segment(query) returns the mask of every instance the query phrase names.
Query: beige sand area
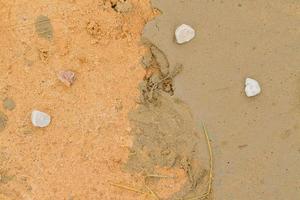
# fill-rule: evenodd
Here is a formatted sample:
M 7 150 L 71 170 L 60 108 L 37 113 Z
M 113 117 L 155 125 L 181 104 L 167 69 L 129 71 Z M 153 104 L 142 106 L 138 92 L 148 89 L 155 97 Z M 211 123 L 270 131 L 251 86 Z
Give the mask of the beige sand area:
M 95 200 L 178 199 L 198 199 L 206 192 L 209 181 L 209 155 L 206 138 L 201 126 L 202 121 L 206 124 L 214 153 L 213 189 L 209 199 L 224 200 L 240 199 L 245 200 L 288 199 L 297 200 L 300 195 L 300 165 L 299 107 L 300 23 L 299 2 L 294 0 L 248 1 L 152 0 L 152 4 L 161 11 L 160 16 L 145 26 L 143 41 L 148 40 L 146 45 L 141 42 L 144 25 L 158 15 L 148 0 L 96 0 L 32 1 L 17 0 L 13 1 L 0 1 L 0 46 L 0 96 L 1 100 L 0 115 L 0 200 Z M 189 44 L 177 45 L 174 41 L 175 27 L 182 23 L 192 24 L 198 34 Z M 51 114 L 52 122 L 47 128 L 34 128 L 30 121 L 30 113 L 34 108 Z M 260 81 L 263 90 L 259 96 L 249 99 L 243 92 L 244 80 L 248 75 Z M 60 70 L 73 70 L 77 76 L 74 84 L 68 87 L 57 78 Z M 147 69 L 143 70 L 140 60 Z
M 285 199 L 296 200 L 300 198 L 300 91 L 300 2 L 291 0 L 241 1 L 237 0 L 225 1 L 218 0 L 208 1 L 190 0 L 186 1 L 176 0 L 153 0 L 153 5 L 162 11 L 162 15 L 147 25 L 144 36 L 165 53 L 171 68 L 179 64 L 183 65 L 183 71 L 175 79 L 175 96 L 181 99 L 189 105 L 195 118 L 197 125 L 204 121 L 208 126 L 215 154 L 214 179 L 214 200 L 231 200 L 235 199 L 246 200 L 264 200 L 268 199 L 279 200 Z M 174 41 L 174 29 L 183 22 L 195 27 L 197 33 L 196 38 L 188 44 L 178 46 Z M 251 77 L 259 80 L 262 86 L 262 92 L 259 96 L 252 98 L 247 98 L 244 93 L 244 82 L 246 77 Z

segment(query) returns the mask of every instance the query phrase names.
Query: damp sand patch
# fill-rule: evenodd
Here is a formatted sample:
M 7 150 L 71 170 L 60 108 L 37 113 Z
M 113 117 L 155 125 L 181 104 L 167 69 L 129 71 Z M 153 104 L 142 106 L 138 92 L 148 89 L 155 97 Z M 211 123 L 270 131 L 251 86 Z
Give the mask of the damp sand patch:
M 208 159 L 204 159 L 208 153 L 200 147 L 205 147 L 205 140 L 196 129 L 194 125 L 193 117 L 188 106 L 183 102 L 170 96 L 169 94 L 160 92 L 155 103 L 146 103 L 139 106 L 139 108 L 131 112 L 129 116 L 133 126 L 134 141 L 128 161 L 125 167 L 126 170 L 132 173 L 136 173 L 157 174 L 156 167 L 169 168 L 173 168 L 184 169 L 187 177 L 187 182 L 183 185 L 181 191 L 172 195 L 172 199 L 184 198 L 203 193 L 207 185 L 207 181 L 209 177 L 209 171 L 207 168 L 207 163 Z
M 134 174 L 142 174 L 146 175 L 153 174 L 160 174 L 158 169 L 183 170 L 185 175 L 184 183 L 180 185 L 180 190 L 170 192 L 169 196 L 163 198 L 172 200 L 175 199 L 187 200 L 198 199 L 210 199 L 211 195 L 212 175 L 212 153 L 209 139 L 205 128 L 204 135 L 201 129 L 201 121 L 198 127 L 195 121 L 189 106 L 181 100 L 173 97 L 175 89 L 174 84 L 174 78 L 182 72 L 183 68 L 182 64 L 170 63 L 165 53 L 143 35 L 143 41 L 149 50 L 141 60 L 141 64 L 144 66 L 146 73 L 139 86 L 141 96 L 138 108 L 129 112 L 129 118 L 132 124 L 133 144 L 127 162 L 124 167 L 125 171 Z M 149 191 L 155 199 L 161 199 L 160 190 L 169 190 L 166 188 L 155 188 L 158 190 L 151 190 L 152 186 Z M 158 182 L 154 183 L 154 187 Z

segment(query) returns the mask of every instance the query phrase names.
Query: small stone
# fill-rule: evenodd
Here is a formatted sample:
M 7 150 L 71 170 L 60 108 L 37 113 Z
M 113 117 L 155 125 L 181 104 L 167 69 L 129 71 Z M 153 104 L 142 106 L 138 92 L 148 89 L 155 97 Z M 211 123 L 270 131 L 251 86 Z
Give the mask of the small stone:
M 75 73 L 71 71 L 63 71 L 59 72 L 58 76 L 59 80 L 65 84 L 66 86 L 70 87 L 74 82 L 76 78 L 75 75 Z
M 50 124 L 51 120 L 51 117 L 47 114 L 43 112 L 37 110 L 33 110 L 31 115 L 31 119 L 32 123 L 35 127 L 38 127 L 42 128 L 46 127 Z
M 16 106 L 14 101 L 12 99 L 8 98 L 7 98 L 5 99 L 4 99 L 3 103 L 3 107 L 8 110 L 13 110 L 15 107 Z
M 53 35 L 53 28 L 50 20 L 47 16 L 41 15 L 37 17 L 35 23 L 36 32 L 38 33 L 39 37 L 42 37 L 48 39 L 52 39 Z
M 252 97 L 257 95 L 260 94 L 261 90 L 261 88 L 258 82 L 258 81 L 255 80 L 250 78 L 247 78 L 245 82 L 245 92 L 248 97 Z
M 195 36 L 195 31 L 191 26 L 184 24 L 181 25 L 177 28 L 175 32 L 176 41 L 179 45 L 180 44 L 186 43 L 192 40 Z

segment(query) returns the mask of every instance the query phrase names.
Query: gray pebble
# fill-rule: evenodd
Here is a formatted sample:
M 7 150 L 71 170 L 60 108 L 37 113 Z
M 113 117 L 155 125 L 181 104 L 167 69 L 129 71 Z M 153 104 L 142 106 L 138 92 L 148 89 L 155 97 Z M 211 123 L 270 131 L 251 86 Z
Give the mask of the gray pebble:
M 3 107 L 8 110 L 12 110 L 16 107 L 15 103 L 12 99 L 8 98 L 4 99 L 3 103 Z
M 36 33 L 37 32 L 40 38 L 41 37 L 42 37 L 46 39 L 52 39 L 53 35 L 53 28 L 49 18 L 47 16 L 41 15 L 39 16 L 38 16 L 35 22 Z

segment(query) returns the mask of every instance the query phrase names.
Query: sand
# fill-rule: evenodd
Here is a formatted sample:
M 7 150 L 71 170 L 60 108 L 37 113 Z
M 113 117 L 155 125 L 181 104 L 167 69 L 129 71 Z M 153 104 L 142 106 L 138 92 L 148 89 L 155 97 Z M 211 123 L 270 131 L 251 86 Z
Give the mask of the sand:
M 10 2 L 0 1 L 0 33 L 0 70 L 0 199 L 9 200 L 53 200 L 111 199 L 116 200 L 172 199 L 179 197 L 191 197 L 204 195 L 209 181 L 209 154 L 202 124 L 206 124 L 213 150 L 213 189 L 209 199 L 224 200 L 240 199 L 245 200 L 286 199 L 297 200 L 300 195 L 299 181 L 300 147 L 299 65 L 300 25 L 299 2 L 292 0 L 240 1 L 152 0 L 153 9 L 148 0 L 81 0 L 69 0 L 53 2 L 20 0 Z M 174 31 L 182 22 L 191 25 L 196 31 L 196 37 L 186 45 L 175 44 Z M 51 115 L 51 124 L 46 128 L 34 128 L 30 121 L 30 114 L 35 108 Z M 262 93 L 255 98 L 247 98 L 243 90 L 246 76 L 261 82 Z M 69 87 L 58 79 L 60 71 L 73 71 L 77 79 Z
M 180 63 L 183 67 L 183 71 L 174 80 L 175 97 L 184 101 L 191 109 L 197 126 L 203 122 L 207 124 L 215 153 L 214 178 L 214 196 L 216 200 L 249 199 L 297 200 L 300 195 L 300 172 L 299 168 L 300 162 L 299 146 L 300 136 L 300 110 L 299 101 L 300 59 L 299 55 L 300 35 L 299 27 L 300 23 L 299 2 L 293 1 L 206 1 L 200 2 L 196 0 L 183 1 L 177 0 L 153 0 L 153 5 L 159 9 L 163 14 L 147 25 L 144 32 L 144 37 L 164 53 L 169 63 L 171 69 Z M 183 45 L 177 45 L 174 40 L 174 32 L 177 26 L 183 23 L 189 24 L 194 27 L 197 33 L 196 38 L 187 44 Z M 262 94 L 256 97 L 248 99 L 244 92 L 244 82 L 246 77 L 251 77 L 259 80 L 262 86 Z
M 0 25 L 1 36 L 0 41 L 0 95 L 1 99 L 0 118 L 0 199 L 19 200 L 24 199 L 28 200 L 41 199 L 45 200 L 114 199 L 146 199 L 147 195 L 138 194 L 110 185 L 114 183 L 126 185 L 141 186 L 139 177 L 121 171 L 122 164 L 126 162 L 133 137 L 129 133 L 131 129 L 127 115 L 129 111 L 135 107 L 139 96 L 138 85 L 144 74 L 140 61 L 146 49 L 140 41 L 142 31 L 145 23 L 155 15 L 148 1 L 131 0 L 132 8 L 125 13 L 118 12 L 113 8 L 115 3 L 89 0 L 81 1 L 20 1 L 1 1 L 0 10 L 1 14 Z M 52 121 L 49 127 L 42 129 L 34 128 L 30 121 L 30 114 L 34 108 L 51 114 Z M 59 71 L 70 70 L 75 72 L 76 80 L 72 86 L 68 87 L 58 79 Z M 10 110 L 1 105 L 8 98 L 15 102 L 15 108 Z

